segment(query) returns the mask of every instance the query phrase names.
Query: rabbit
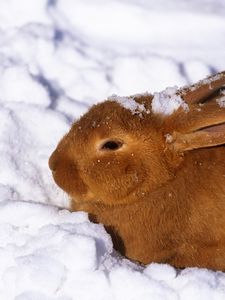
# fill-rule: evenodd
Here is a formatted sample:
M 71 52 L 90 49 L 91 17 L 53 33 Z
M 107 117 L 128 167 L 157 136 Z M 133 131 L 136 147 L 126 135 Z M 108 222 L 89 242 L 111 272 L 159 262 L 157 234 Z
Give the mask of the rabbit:
M 90 108 L 88 112 L 72 125 L 71 129 L 61 140 L 48 161 L 55 181 L 71 198 L 71 211 L 87 211 L 91 221 L 103 224 L 112 238 L 114 248 L 127 258 L 145 265 L 153 262 L 170 264 L 176 268 L 199 267 L 225 271 L 225 108 L 224 95 L 221 91 L 225 81 L 225 72 L 221 72 L 192 85 L 177 89 L 174 96 L 182 100 L 182 105 L 168 115 L 154 109 L 156 95 L 146 94 L 122 98 L 112 97 Z

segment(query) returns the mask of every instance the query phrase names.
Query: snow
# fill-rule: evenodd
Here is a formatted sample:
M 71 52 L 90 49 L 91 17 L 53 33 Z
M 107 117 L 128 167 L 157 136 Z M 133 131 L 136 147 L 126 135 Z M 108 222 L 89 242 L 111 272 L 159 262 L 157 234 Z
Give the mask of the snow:
M 102 225 L 90 223 L 85 212 L 68 212 L 69 200 L 53 181 L 48 165 L 48 158 L 73 121 L 81 115 L 93 104 L 112 95 L 136 95 L 144 92 L 155 93 L 152 110 L 156 113 L 170 114 L 180 106 L 187 111 L 187 106 L 176 94 L 176 88 L 165 89 L 166 87 L 187 85 L 225 68 L 225 5 L 223 0 L 170 0 L 166 1 L 140 0 L 32 0 L 0 0 L 0 154 L 1 158 L 0 171 L 0 299 L 9 300 L 141 300 L 154 300 L 225 299 L 225 273 L 196 268 L 177 270 L 170 265 L 153 263 L 147 266 L 141 266 L 122 257 L 113 250 L 111 239 Z M 144 113 L 144 107 L 134 101 L 134 96 L 130 98 L 117 96 L 117 101 L 132 112 Z M 218 104 L 224 107 L 223 93 Z M 167 136 L 168 143 L 172 136 Z
M 102 226 L 90 222 L 86 213 L 81 212 L 71 213 L 67 210 L 45 205 L 28 202 L 16 201 L 6 201 L 1 203 L 0 216 L 0 274 L 1 278 L 0 285 L 1 299 L 55 299 L 59 300 L 76 299 L 117 299 L 121 300 L 136 299 L 154 299 L 158 300 L 165 299 L 188 299 L 191 295 L 196 299 L 224 299 L 225 278 L 221 272 L 216 273 L 208 270 L 187 269 L 179 271 L 168 265 L 162 265 L 154 263 L 144 268 L 118 256 L 113 250 L 111 239 Z
M 214 78 L 206 78 L 202 80 L 199 81 L 197 85 L 192 87 L 191 90 L 194 90 L 199 86 L 203 84 L 205 84 L 209 85 L 209 88 L 212 89 L 212 88 L 211 84 L 215 81 L 222 79 L 225 75 L 223 74 L 218 74 L 215 76 L 212 77 Z
M 0 101 L 5 102 L 19 102 L 26 103 L 26 102 L 44 106 L 46 107 L 50 104 L 50 100 L 47 92 L 42 85 L 29 75 L 29 72 L 23 67 L 10 67 L 8 68 L 4 68 L 0 77 L 0 83 L 1 97 Z M 21 81 L 23 82 L 23 86 L 21 86 Z M 11 87 L 13 82 L 13 88 Z
M 108 97 L 108 99 L 106 100 L 115 101 L 120 104 L 120 105 L 126 109 L 130 110 L 132 114 L 137 114 L 141 117 L 143 116 L 142 113 L 149 113 L 145 108 L 143 104 L 139 104 L 139 103 L 135 101 L 134 97 L 123 97 L 115 95 L 111 95 L 113 96 Z
M 170 115 L 180 107 L 182 107 L 186 112 L 190 111 L 187 103 L 185 103 L 181 96 L 176 94 L 178 89 L 177 87 L 168 87 L 164 91 L 157 93 L 159 92 L 154 93 L 154 96 L 152 100 L 152 109 L 153 113 L 157 114 Z
M 222 97 L 221 95 L 220 98 L 219 97 L 216 101 L 221 108 L 224 108 L 225 106 L 225 92 L 223 89 L 221 92 Z

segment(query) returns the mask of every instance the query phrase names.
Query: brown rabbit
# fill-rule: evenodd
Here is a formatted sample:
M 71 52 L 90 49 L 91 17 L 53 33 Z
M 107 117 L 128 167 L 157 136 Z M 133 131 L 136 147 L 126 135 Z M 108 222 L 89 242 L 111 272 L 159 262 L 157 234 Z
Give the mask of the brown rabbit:
M 225 82 L 225 71 L 201 81 L 195 85 L 178 90 L 175 97 L 185 100 L 188 105 L 182 105 L 170 115 L 165 115 L 152 109 L 156 96 L 148 95 L 130 97 L 130 105 L 133 109 L 126 108 L 128 100 L 121 98 L 122 106 L 115 97 L 94 106 L 74 124 L 67 135 L 62 139 L 50 158 L 49 164 L 56 182 L 72 199 L 72 207 L 74 211 L 83 210 L 88 212 L 92 221 L 103 223 L 112 237 L 115 248 L 127 257 L 145 264 L 152 262 L 169 263 L 176 267 L 204 267 L 225 271 L 225 146 L 225 109 L 221 89 Z

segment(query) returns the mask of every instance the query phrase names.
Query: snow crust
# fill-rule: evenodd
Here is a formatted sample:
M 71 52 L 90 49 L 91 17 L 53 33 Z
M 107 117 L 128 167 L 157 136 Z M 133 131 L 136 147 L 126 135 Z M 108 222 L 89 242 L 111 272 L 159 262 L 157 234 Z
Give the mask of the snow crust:
M 0 206 L 0 299 L 5 300 L 145 300 L 187 300 L 191 299 L 208 300 L 225 300 L 225 273 L 196 269 L 176 270 L 168 265 L 153 264 L 143 267 L 121 257 L 113 250 L 111 240 L 102 225 L 89 222 L 87 214 L 81 212 L 71 213 L 67 210 L 69 203 L 67 196 L 55 185 L 48 167 L 48 158 L 60 139 L 68 130 L 73 120 L 86 111 L 88 107 L 111 94 L 125 95 L 162 90 L 169 86 L 183 86 L 194 82 L 213 72 L 225 70 L 225 6 L 223 0 L 171 0 L 165 1 L 129 0 L 86 0 L 60 0 L 56 1 L 38 0 L 0 0 Z M 179 107 L 188 108 L 176 94 L 175 89 L 168 89 L 163 92 L 155 94 L 152 109 L 157 113 L 169 114 Z M 144 107 L 134 102 L 128 102 L 126 97 L 116 97 L 119 103 L 133 112 L 144 113 Z M 224 106 L 223 94 L 218 104 Z M 165 99 L 169 100 L 170 105 L 165 106 Z

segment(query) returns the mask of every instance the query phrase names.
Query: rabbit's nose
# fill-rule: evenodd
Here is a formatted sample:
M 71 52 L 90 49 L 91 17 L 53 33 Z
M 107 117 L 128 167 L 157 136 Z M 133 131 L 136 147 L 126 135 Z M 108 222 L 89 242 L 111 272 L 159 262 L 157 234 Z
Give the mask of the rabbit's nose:
M 49 160 L 49 167 L 52 171 L 56 171 L 57 167 L 58 161 L 56 153 L 56 151 L 54 151 L 50 157 Z

